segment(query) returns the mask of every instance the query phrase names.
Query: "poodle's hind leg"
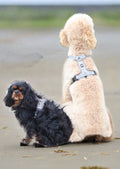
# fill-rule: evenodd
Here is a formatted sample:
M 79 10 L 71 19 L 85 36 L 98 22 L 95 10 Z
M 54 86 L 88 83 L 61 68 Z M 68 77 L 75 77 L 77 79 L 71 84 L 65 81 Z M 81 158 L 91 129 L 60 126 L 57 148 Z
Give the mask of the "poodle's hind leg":
M 86 136 L 84 140 L 82 141 L 85 142 L 90 142 L 97 143 L 104 142 L 108 142 L 112 140 L 112 136 L 110 137 L 104 137 L 100 135 L 95 135 L 91 136 Z
M 107 112 L 109 117 L 110 123 L 110 127 L 111 135 L 108 137 L 97 136 L 96 139 L 98 142 L 108 142 L 112 140 L 113 138 L 113 124 L 111 115 L 109 109 L 107 107 Z
M 99 135 L 100 136 L 96 136 L 95 141 L 98 142 L 110 142 L 112 140 L 112 136 L 108 137 L 104 137 Z

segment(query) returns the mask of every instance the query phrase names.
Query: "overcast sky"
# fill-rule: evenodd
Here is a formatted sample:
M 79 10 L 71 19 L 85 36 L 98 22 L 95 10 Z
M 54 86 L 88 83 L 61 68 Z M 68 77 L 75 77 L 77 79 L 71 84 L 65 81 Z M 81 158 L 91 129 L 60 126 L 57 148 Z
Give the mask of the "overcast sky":
M 70 5 L 74 4 L 72 5 L 77 4 L 87 4 L 85 5 L 90 4 L 120 4 L 120 0 L 0 0 L 0 4 L 8 5 L 9 4 L 28 4 L 32 5 L 43 4 L 47 5 L 52 4 L 50 5 L 55 4 L 57 5 L 72 4 Z

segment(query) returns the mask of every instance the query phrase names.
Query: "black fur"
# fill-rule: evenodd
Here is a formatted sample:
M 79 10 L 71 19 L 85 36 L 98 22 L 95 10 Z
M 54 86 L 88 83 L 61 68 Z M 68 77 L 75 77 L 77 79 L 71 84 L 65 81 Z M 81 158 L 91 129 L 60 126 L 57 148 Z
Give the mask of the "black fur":
M 14 110 L 15 115 L 19 122 L 21 126 L 23 126 L 26 132 L 26 138 L 22 140 L 20 144 L 21 146 L 26 145 L 28 145 L 33 137 L 35 136 L 37 142 L 35 144 L 36 147 L 42 146 L 45 147 L 55 146 L 62 145 L 68 143 L 69 138 L 72 133 L 72 126 L 71 122 L 69 118 L 63 110 L 63 109 L 58 106 L 55 102 L 47 99 L 46 100 L 42 109 L 38 109 L 37 107 L 39 100 L 43 98 L 43 96 L 36 94 L 29 84 L 23 81 L 17 81 L 9 87 L 8 92 L 4 99 L 6 106 L 11 107 L 13 111 Z M 12 96 L 13 90 L 14 92 L 13 86 L 23 87 L 21 92 L 24 97 L 20 104 L 14 107 L 15 102 L 13 98 L 12 100 Z M 36 118 L 35 116 L 36 113 Z

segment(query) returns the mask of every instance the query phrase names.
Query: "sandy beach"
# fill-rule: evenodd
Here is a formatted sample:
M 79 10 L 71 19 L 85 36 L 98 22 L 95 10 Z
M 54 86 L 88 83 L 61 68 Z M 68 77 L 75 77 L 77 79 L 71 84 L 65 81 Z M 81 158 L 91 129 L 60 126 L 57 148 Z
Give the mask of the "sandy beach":
M 104 87 L 106 103 L 109 108 L 113 118 L 114 128 L 114 138 L 112 142 L 95 144 L 89 143 L 70 144 L 58 147 L 48 148 L 34 148 L 32 144 L 27 147 L 20 147 L 19 143 L 25 135 L 24 131 L 19 125 L 12 111 L 4 105 L 3 100 L 7 89 L 12 81 L 17 80 L 24 80 L 30 83 L 33 88 L 39 93 L 41 93 L 48 97 L 53 99 L 60 103 L 61 101 L 62 74 L 62 70 L 65 59 L 67 56 L 67 48 L 62 47 L 59 42 L 59 29 L 31 30 L 0 30 L 0 168 L 3 169 L 73 169 L 79 169 L 83 166 L 100 166 L 107 167 L 110 169 L 120 169 L 120 116 L 119 112 L 120 108 L 120 68 L 119 64 L 120 60 L 120 32 L 119 28 L 100 28 L 96 27 L 96 35 L 98 42 L 97 48 L 93 51 L 93 58 L 99 70 Z

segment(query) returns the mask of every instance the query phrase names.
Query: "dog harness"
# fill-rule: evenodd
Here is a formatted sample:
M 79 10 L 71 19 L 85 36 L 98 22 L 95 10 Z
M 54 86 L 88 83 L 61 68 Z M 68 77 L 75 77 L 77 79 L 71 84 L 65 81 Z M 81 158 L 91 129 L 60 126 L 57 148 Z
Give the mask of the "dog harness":
M 34 119 L 36 119 L 40 110 L 42 110 L 44 106 L 44 104 L 46 101 L 46 99 L 44 98 L 40 99 L 38 99 L 38 102 L 37 107 L 35 112 Z
M 77 61 L 77 62 L 79 66 L 81 71 L 80 74 L 77 75 L 72 78 L 72 83 L 74 83 L 74 82 L 83 78 L 87 78 L 87 77 L 92 75 L 96 75 L 96 72 L 93 70 L 87 70 L 85 65 L 83 61 L 84 57 L 85 58 L 90 56 L 87 56 L 83 54 L 79 56 L 68 56 L 69 59 L 73 59 L 73 60 Z

